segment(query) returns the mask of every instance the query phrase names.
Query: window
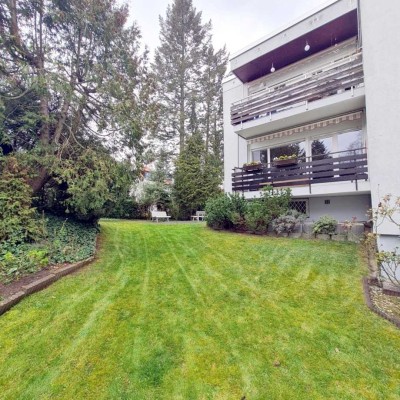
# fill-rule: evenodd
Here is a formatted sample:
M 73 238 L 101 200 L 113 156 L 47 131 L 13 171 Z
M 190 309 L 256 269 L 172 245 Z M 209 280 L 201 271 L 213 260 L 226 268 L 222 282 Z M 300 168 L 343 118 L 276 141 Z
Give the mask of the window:
M 311 146 L 312 160 L 319 160 L 329 158 L 331 158 L 331 153 L 333 149 L 333 138 L 331 137 L 327 137 L 323 138 L 316 138 L 312 141 Z
M 306 199 L 295 199 L 297 200 L 292 200 L 289 205 L 290 209 L 296 210 L 297 211 L 303 214 L 308 215 L 308 200 Z
M 275 157 L 285 156 L 288 156 L 294 154 L 301 160 L 305 159 L 306 155 L 306 144 L 305 140 L 303 141 L 289 144 L 277 147 L 271 148 L 270 151 L 270 156 L 272 161 Z
M 338 151 L 342 152 L 347 152 L 348 155 L 359 154 L 363 151 L 359 150 L 363 147 L 363 135 L 362 131 L 348 131 L 350 132 L 345 132 L 337 135 L 338 141 Z
M 257 150 L 252 152 L 252 161 L 259 161 L 266 164 L 269 162 L 268 157 L 268 149 L 263 149 L 261 150 Z

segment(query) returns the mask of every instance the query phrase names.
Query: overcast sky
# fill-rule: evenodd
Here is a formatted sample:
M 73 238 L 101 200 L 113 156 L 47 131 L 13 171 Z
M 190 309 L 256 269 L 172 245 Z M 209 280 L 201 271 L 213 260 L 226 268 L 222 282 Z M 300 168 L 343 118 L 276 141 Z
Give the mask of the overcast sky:
M 300 17 L 326 4 L 330 0 L 230 0 L 192 0 L 197 10 L 202 12 L 204 22 L 211 19 L 213 26 L 213 42 L 215 48 L 219 48 L 226 44 L 228 51 L 232 54 L 255 41 Z M 152 53 L 158 44 L 159 28 L 159 15 L 165 17 L 167 5 L 173 0 L 123 0 L 129 5 L 131 17 L 138 23 L 142 33 L 142 42 L 148 45 Z

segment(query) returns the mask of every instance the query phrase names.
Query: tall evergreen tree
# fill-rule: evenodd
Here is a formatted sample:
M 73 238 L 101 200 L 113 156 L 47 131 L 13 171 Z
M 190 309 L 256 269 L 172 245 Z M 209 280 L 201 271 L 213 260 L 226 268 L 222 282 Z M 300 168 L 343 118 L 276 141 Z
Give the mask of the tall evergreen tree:
M 179 144 L 179 150 L 182 151 L 189 132 L 193 106 L 198 94 L 204 56 L 209 46 L 211 23 L 202 24 L 201 15 L 192 4 L 192 0 L 174 0 L 173 5 L 168 5 L 165 19 L 160 16 L 160 46 L 156 49 L 154 67 L 157 77 L 159 98 L 161 106 L 158 133 L 158 137 L 170 141 L 174 145 Z

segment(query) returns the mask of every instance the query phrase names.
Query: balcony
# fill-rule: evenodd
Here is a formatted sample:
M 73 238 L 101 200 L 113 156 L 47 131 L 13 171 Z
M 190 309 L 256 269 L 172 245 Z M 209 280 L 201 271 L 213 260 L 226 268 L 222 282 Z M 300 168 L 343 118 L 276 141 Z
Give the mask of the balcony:
M 242 168 L 236 168 L 232 174 L 232 190 L 238 192 L 261 191 L 265 186 L 282 187 L 308 186 L 311 194 L 311 186 L 316 184 L 342 182 L 349 181 L 354 182 L 354 189 L 358 191 L 358 182 L 362 180 L 368 180 L 367 157 L 366 149 L 362 148 L 344 152 L 332 153 L 328 156 L 306 157 L 302 160 L 299 160 L 296 165 L 279 167 L 273 164 L 263 164 L 259 170 L 251 171 L 246 171 Z
M 316 70 L 297 76 L 264 89 L 231 105 L 231 124 L 235 126 L 242 126 L 247 122 L 258 120 L 263 124 L 275 119 L 282 113 L 282 117 L 288 117 L 288 110 L 302 112 L 314 108 L 318 101 L 336 96 L 338 102 L 343 102 L 354 96 L 354 90 L 363 86 L 364 78 L 362 63 L 362 52 L 357 52 L 320 67 Z M 321 105 L 327 103 L 326 106 L 332 107 L 332 102 L 320 101 Z M 354 106 L 351 102 L 345 107 L 359 106 L 358 102 L 354 102 Z

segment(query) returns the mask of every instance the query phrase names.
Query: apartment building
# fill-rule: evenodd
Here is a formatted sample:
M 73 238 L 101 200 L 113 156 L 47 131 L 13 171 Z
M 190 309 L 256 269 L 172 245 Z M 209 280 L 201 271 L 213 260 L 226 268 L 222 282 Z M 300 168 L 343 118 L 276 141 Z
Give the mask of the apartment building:
M 355 217 L 360 221 L 366 221 L 369 208 L 378 206 L 381 197 L 388 193 L 400 196 L 400 173 L 398 167 L 400 159 L 400 136 L 397 119 L 400 109 L 400 35 L 397 24 L 400 19 L 400 4 L 394 0 L 379 2 L 368 0 L 340 0 L 329 2 L 325 7 L 254 43 L 232 56 L 230 62 L 231 74 L 224 79 L 224 144 L 225 148 L 224 185 L 225 192 L 239 192 L 249 199 L 260 195 L 262 188 L 268 185 L 291 188 L 294 200 L 293 206 L 314 220 L 323 215 L 330 215 L 341 221 Z M 384 223 L 379 226 L 382 246 L 392 247 L 397 243 L 399 232 L 393 224 Z

